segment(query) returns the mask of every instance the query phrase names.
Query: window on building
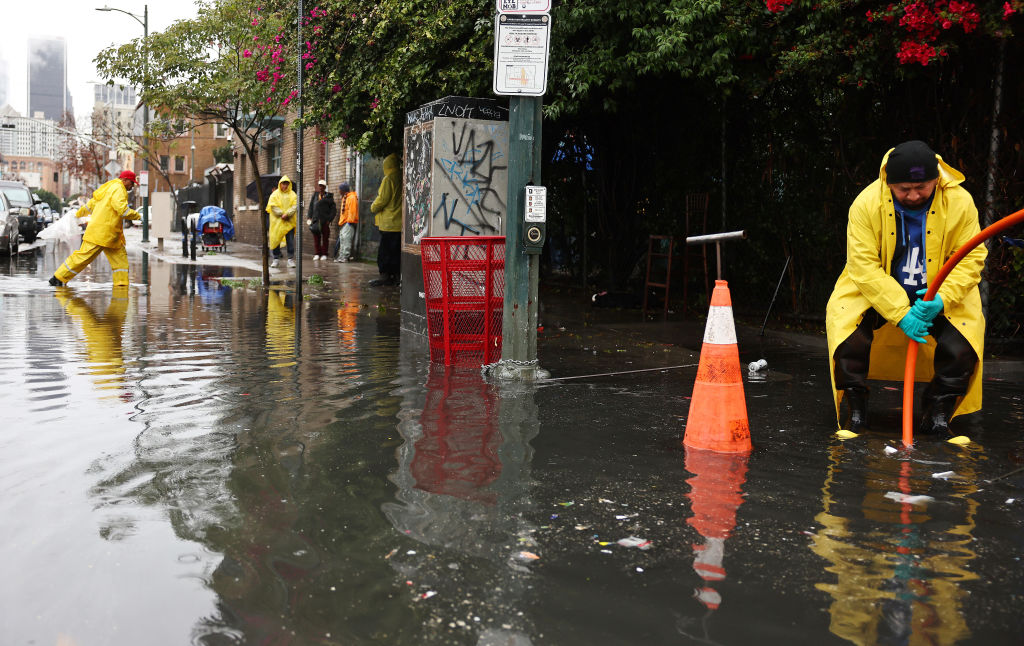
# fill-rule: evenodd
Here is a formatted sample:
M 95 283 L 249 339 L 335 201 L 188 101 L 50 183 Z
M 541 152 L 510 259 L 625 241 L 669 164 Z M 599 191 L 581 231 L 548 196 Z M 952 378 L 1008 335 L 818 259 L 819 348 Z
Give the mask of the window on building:
M 175 172 L 185 172 L 185 157 L 180 155 L 175 157 L 174 168 Z
M 281 160 L 282 146 L 279 140 L 278 142 L 273 142 L 268 145 L 268 151 L 270 174 L 281 174 Z
M 162 171 L 167 172 L 169 168 L 169 155 L 160 155 L 159 160 L 159 166 Z
M 229 130 L 227 126 L 221 123 L 216 123 L 218 124 L 214 124 L 214 134 L 215 138 L 228 138 L 229 134 Z

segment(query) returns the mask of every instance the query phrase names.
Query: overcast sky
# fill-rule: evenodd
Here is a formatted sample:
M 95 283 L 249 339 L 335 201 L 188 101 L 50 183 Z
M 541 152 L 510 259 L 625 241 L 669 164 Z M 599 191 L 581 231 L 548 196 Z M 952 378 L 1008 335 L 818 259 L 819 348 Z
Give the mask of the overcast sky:
M 142 16 L 147 3 L 135 0 L 3 0 L 4 35 L 0 42 L 0 57 L 7 62 L 8 79 L 7 102 L 20 113 L 27 116 L 27 44 L 30 37 L 63 37 L 66 41 L 68 65 L 67 79 L 78 124 L 85 124 L 93 104 L 92 82 L 100 81 L 92 61 L 101 50 L 113 44 L 125 43 L 143 34 L 143 27 L 131 17 L 117 12 L 99 12 L 94 9 L 106 5 Z M 149 33 L 161 31 L 178 19 L 194 17 L 195 12 L 194 0 L 172 0 L 161 2 L 149 2 Z

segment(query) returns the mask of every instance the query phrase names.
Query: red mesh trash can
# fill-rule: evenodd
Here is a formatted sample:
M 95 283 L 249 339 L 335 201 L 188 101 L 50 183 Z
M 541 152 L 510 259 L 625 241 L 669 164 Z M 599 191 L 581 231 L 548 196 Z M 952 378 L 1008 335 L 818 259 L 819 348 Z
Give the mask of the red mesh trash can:
M 421 240 L 421 248 L 428 335 L 431 361 L 447 365 L 460 364 L 482 365 L 495 362 L 501 358 L 504 284 L 505 236 L 475 236 L 471 237 L 426 237 Z

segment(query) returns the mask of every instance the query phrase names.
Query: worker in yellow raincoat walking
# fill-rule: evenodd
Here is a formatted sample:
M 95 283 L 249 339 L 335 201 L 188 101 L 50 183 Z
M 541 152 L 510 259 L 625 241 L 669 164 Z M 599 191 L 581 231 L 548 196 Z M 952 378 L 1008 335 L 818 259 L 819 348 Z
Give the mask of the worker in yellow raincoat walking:
M 140 219 L 140 214 L 128 206 L 127 192 L 136 184 L 136 175 L 130 170 L 124 170 L 117 179 L 108 181 L 95 190 L 92 197 L 77 213 L 77 217 L 90 217 L 80 248 L 69 256 L 49 280 L 49 285 L 62 286 L 74 278 L 102 252 L 106 255 L 113 273 L 113 283 L 116 287 L 129 285 L 128 265 L 123 228 L 123 219 Z
M 294 254 L 294 231 L 296 226 L 297 196 L 291 185 L 290 179 L 286 176 L 282 176 L 277 189 L 270 196 L 266 209 L 270 217 L 269 236 L 269 245 L 274 258 L 271 267 L 276 269 L 280 263 L 282 241 L 286 244 L 289 258 L 287 262 L 289 267 L 295 267 Z

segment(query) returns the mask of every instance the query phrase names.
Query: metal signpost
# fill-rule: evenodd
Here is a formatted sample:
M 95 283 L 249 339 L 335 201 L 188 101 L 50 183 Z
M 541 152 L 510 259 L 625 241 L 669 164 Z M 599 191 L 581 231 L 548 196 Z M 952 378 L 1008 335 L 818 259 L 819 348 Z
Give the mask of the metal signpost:
M 537 365 L 537 341 L 539 254 L 543 248 L 546 216 L 546 190 L 541 184 L 542 97 L 546 90 L 551 21 L 549 0 L 497 0 L 493 89 L 495 94 L 509 96 L 509 152 L 506 245 L 501 367 L 496 374 L 499 378 L 532 381 L 545 374 Z

